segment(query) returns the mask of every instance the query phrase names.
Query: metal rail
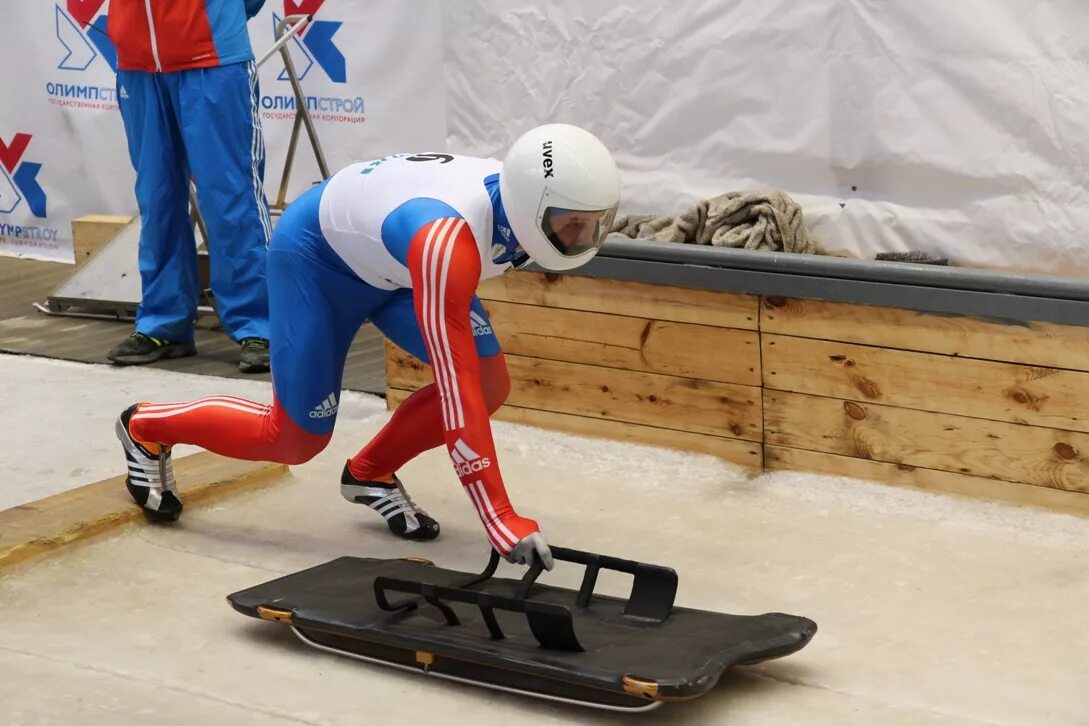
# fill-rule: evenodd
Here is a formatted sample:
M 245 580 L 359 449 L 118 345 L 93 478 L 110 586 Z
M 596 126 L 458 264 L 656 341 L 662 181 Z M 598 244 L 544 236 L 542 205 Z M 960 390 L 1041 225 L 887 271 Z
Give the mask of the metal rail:
M 564 274 L 756 295 L 812 299 L 908 309 L 939 314 L 975 316 L 1016 323 L 1032 321 L 1089 326 L 1089 279 L 882 261 L 875 261 L 656 242 L 610 237 L 597 256 L 584 266 Z

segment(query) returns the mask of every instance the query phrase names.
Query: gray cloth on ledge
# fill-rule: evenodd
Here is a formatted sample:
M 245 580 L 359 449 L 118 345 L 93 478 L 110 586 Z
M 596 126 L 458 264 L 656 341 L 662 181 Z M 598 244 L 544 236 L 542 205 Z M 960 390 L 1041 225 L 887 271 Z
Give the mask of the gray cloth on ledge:
M 784 192 L 776 190 L 754 190 L 728 193 L 698 202 L 680 215 L 631 215 L 622 217 L 615 222 L 611 231 L 635 239 L 708 245 L 748 249 L 820 254 L 819 244 L 809 239 L 804 223 L 801 207 Z

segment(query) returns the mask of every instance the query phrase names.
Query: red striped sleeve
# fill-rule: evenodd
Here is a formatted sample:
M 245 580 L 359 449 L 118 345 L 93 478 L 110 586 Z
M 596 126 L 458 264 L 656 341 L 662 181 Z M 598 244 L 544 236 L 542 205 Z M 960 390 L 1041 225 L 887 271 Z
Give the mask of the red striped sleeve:
M 511 505 L 498 466 L 486 403 L 480 383 L 480 368 L 470 322 L 470 305 L 480 278 L 481 264 L 476 240 L 464 219 L 448 217 L 437 220 L 420 229 L 409 246 L 408 265 L 412 279 L 416 313 L 428 352 L 439 396 L 447 448 L 455 469 L 487 531 L 493 546 L 502 554 L 507 555 L 520 539 L 537 529 L 536 523 L 518 516 Z

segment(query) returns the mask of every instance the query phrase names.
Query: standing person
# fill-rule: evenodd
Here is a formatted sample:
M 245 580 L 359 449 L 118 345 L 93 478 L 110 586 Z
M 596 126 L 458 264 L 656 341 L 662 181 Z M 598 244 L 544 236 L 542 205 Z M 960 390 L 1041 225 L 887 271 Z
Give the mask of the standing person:
M 195 182 L 198 204 L 208 230 L 212 288 L 219 317 L 230 337 L 241 345 L 239 368 L 245 372 L 267 372 L 269 359 L 266 254 L 272 227 L 263 188 L 264 144 L 259 117 L 258 76 L 246 25 L 265 0 L 110 0 L 107 31 L 118 52 L 117 96 L 136 178 L 135 191 L 142 221 L 139 251 L 142 296 L 133 333 L 107 355 L 116 364 L 138 364 L 195 354 L 194 330 L 200 289 L 196 248 L 188 207 L 190 178 Z
M 170 462 L 170 446 L 187 442 L 235 458 L 296 464 L 308 461 L 326 446 L 334 428 L 345 358 L 352 339 L 364 320 L 371 320 L 392 342 L 431 365 L 435 382 L 416 391 L 399 406 L 386 426 L 343 467 L 342 496 L 379 512 L 395 535 L 410 539 L 434 539 L 440 525 L 411 501 L 395 472 L 423 451 L 445 444 L 455 470 L 495 549 L 510 561 L 527 563 L 537 556 L 551 569 L 551 553 L 536 521 L 518 515 L 509 501 L 499 469 L 489 418 L 508 396 L 510 381 L 499 343 L 475 291 L 480 282 L 532 261 L 549 270 L 568 270 L 592 259 L 608 233 L 620 198 L 619 174 L 609 151 L 592 134 L 571 125 L 553 124 L 532 129 L 515 142 L 503 161 L 445 154 L 401 154 L 350 166 L 301 196 L 284 212 L 271 241 L 269 257 L 274 403 L 270 406 L 231 396 L 217 396 L 187 403 L 139 403 L 126 408 L 115 424 L 127 462 L 129 494 L 155 519 L 174 520 L 183 511 Z

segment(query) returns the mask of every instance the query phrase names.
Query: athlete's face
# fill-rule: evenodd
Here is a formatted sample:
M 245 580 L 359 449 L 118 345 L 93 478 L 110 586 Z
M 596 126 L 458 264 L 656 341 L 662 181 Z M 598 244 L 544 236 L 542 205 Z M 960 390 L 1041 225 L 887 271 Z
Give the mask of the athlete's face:
M 554 213 L 550 220 L 554 235 L 568 252 L 580 248 L 585 248 L 593 245 L 598 223 L 603 213 L 598 211 L 577 211 L 565 210 Z

